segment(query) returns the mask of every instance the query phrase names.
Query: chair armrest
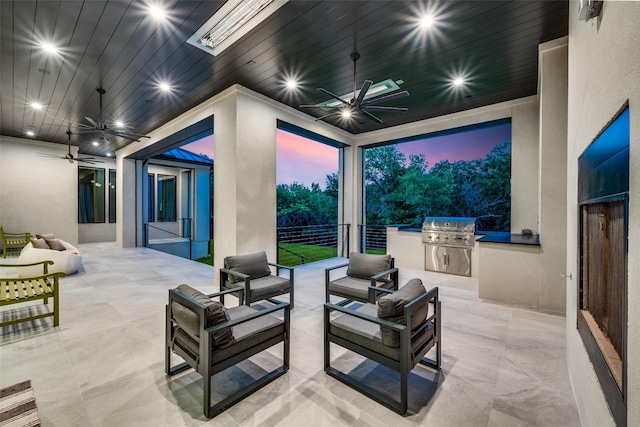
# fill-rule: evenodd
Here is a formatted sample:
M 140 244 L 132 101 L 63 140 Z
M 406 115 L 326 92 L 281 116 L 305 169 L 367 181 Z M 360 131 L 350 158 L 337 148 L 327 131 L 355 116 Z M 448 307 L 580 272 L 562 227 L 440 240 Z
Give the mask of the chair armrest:
M 398 272 L 398 268 L 395 267 L 377 274 L 371 277 L 371 279 L 372 283 L 377 281 L 382 278 L 388 275 L 393 275 L 393 274 Z
M 231 275 L 243 281 L 248 278 L 250 278 L 250 275 L 224 268 L 221 268 L 220 271 L 229 275 Z
M 336 304 L 328 303 L 324 303 L 325 311 L 336 311 L 374 323 L 383 326 L 387 327 L 398 332 L 401 332 L 407 328 L 405 325 L 393 322 L 373 316 L 355 311 Z
M 376 286 L 369 286 L 368 289 L 368 299 L 369 303 L 375 303 L 376 301 L 376 293 L 390 293 L 388 294 L 395 292 L 395 290 Z
M 325 271 L 328 272 L 332 270 L 348 266 L 349 264 L 348 262 L 340 265 L 337 265 L 332 267 L 326 268 Z
M 294 267 L 282 265 L 280 264 L 268 262 L 268 265 L 284 269 L 291 270 L 294 268 Z
M 42 260 L 44 261 L 32 262 L 34 263 L 20 264 L 0 264 L 0 267 L 10 268 L 17 267 L 26 267 L 35 266 L 41 264 L 43 264 L 43 274 L 47 274 L 48 272 L 48 265 L 53 265 L 55 261 L 49 260 Z
M 205 329 L 205 333 L 207 333 L 210 335 L 220 330 L 240 324 L 269 314 L 282 309 L 289 310 L 290 306 L 289 302 L 281 302 L 276 305 L 272 307 L 231 320 L 227 322 L 221 323 L 212 327 Z M 285 319 L 288 319 L 288 316 L 285 316 Z

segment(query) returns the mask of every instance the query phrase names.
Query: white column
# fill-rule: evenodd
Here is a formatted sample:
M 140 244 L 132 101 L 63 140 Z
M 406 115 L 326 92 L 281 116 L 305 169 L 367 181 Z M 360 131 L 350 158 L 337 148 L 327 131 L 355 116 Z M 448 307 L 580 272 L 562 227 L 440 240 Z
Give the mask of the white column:
M 225 256 L 250 253 L 263 250 L 267 252 L 268 259 L 275 263 L 277 254 L 276 207 L 276 116 L 273 107 L 260 101 L 249 94 L 241 91 L 234 91 L 216 103 L 214 113 L 215 155 L 214 182 L 214 235 L 216 276 Z

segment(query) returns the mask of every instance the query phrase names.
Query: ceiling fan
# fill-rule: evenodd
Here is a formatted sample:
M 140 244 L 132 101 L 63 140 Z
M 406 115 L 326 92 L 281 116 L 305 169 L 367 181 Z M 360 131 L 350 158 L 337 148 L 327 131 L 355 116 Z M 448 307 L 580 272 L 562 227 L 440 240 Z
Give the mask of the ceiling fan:
M 72 133 L 69 128 L 66 133 L 68 136 L 68 153 L 63 156 L 58 156 L 48 153 L 38 153 L 42 156 L 46 157 L 50 157 L 68 160 L 71 163 L 78 162 L 82 162 L 90 164 L 103 163 L 103 161 L 97 160 L 92 157 L 75 157 L 71 152 L 71 137 Z
M 323 88 L 318 88 L 318 90 L 340 102 L 335 106 L 329 106 L 325 104 L 304 105 L 300 105 L 300 108 L 329 108 L 338 110 L 322 116 L 315 119 L 316 121 L 338 115 L 343 115 L 348 116 L 352 114 L 361 114 L 373 121 L 379 123 L 383 121 L 370 112 L 372 111 L 385 112 L 406 112 L 409 108 L 402 107 L 380 106 L 376 104 L 408 96 L 409 92 L 405 90 L 403 91 L 376 98 L 365 100 L 366 95 L 374 81 L 365 79 L 359 92 L 356 91 L 356 62 L 360 57 L 359 53 L 353 52 L 350 56 L 354 64 L 353 79 L 353 95 L 350 100 L 346 100 Z
M 122 137 L 131 141 L 137 141 L 141 138 L 150 138 L 149 136 L 145 135 L 127 132 L 124 131 L 119 128 L 111 129 L 104 123 L 102 118 L 103 110 L 102 96 L 107 92 L 101 87 L 99 87 L 95 90 L 99 93 L 100 99 L 100 114 L 97 121 L 89 117 L 84 117 L 91 125 L 91 126 L 84 124 L 76 124 L 80 129 L 76 132 L 80 134 L 98 132 L 102 134 L 103 138 L 108 140 L 110 136 Z

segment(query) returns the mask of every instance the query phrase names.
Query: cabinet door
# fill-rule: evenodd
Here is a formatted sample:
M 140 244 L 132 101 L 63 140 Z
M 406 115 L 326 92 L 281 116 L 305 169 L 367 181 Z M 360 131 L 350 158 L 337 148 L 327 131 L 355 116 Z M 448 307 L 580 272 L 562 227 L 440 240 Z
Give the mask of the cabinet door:
M 447 247 L 446 250 L 445 262 L 446 266 L 446 272 L 452 274 L 466 276 L 471 276 L 471 249 L 467 248 Z
M 442 272 L 447 272 L 446 262 L 445 264 L 446 256 L 446 248 L 442 246 L 432 245 L 425 245 L 425 270 L 429 271 Z

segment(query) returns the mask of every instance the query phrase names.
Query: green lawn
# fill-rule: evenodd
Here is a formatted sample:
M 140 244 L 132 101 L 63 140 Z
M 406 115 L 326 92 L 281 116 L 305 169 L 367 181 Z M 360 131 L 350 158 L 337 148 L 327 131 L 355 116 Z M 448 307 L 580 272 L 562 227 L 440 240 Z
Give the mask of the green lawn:
M 335 257 L 338 256 L 337 252 L 337 248 L 303 244 L 282 243 L 280 246 L 278 263 L 287 266 L 295 266 L 303 264 L 300 256 L 303 256 L 305 263 L 309 263 Z M 198 259 L 196 261 L 213 266 L 213 256 L 210 256 Z M 387 254 L 385 250 L 368 249 L 366 253 L 370 254 L 381 255 Z M 297 256 L 293 254 L 301 255 Z

